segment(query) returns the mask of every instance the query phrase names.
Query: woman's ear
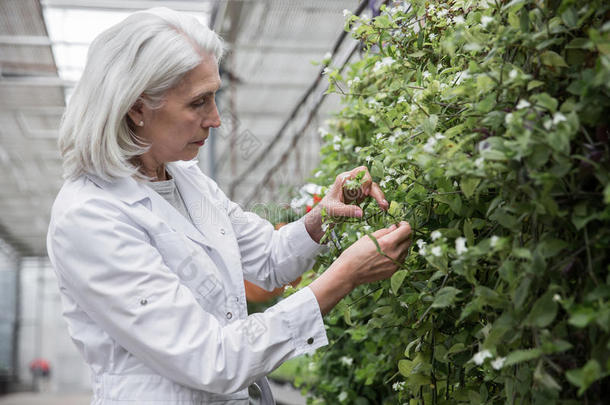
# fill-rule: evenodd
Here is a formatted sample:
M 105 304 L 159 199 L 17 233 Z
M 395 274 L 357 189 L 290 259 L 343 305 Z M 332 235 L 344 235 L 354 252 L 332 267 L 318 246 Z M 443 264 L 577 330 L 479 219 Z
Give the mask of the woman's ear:
M 132 124 L 137 127 L 140 127 L 144 125 L 144 118 L 143 109 L 144 105 L 140 97 L 138 99 L 128 112 L 128 115 L 130 119 Z

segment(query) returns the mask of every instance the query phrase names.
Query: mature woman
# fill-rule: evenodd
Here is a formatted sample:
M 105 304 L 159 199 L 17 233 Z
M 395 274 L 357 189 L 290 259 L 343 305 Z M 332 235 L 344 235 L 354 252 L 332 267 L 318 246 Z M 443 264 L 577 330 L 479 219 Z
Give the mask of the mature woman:
M 322 246 L 317 243 L 323 234 L 320 208 L 275 232 L 272 225 L 230 201 L 193 161 L 209 135 L 209 129 L 221 125 L 214 97 L 221 84 L 217 68 L 223 48 L 218 36 L 189 16 L 166 9 L 154 9 L 134 14 L 101 34 L 90 46 L 86 68 L 69 102 L 60 131 L 60 147 L 63 156 L 66 180 L 53 206 L 47 241 L 49 257 L 56 271 L 70 334 L 92 370 L 93 404 L 156 404 L 247 403 L 258 389 L 265 403 L 272 403 L 264 376 L 286 360 L 328 344 L 322 317 L 357 285 L 387 278 L 397 269 L 393 261 L 377 253 L 375 244 L 366 236 L 350 247 L 313 283 L 263 313 L 247 316 L 243 282 L 244 278 L 268 290 L 292 281 L 309 268 Z M 344 201 L 342 183 L 366 168 L 358 168 L 340 175 L 319 205 L 335 216 L 361 216 L 361 209 Z M 406 222 L 375 232 L 381 248 L 394 259 L 402 260 L 409 245 L 410 228 Z M 383 194 L 367 172 L 361 195 L 374 197 L 382 208 L 388 209 Z

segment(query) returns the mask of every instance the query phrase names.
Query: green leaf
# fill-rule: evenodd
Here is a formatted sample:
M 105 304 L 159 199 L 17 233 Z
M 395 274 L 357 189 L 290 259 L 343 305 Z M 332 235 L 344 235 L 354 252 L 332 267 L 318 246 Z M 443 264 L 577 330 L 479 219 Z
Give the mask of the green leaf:
M 587 389 L 590 385 L 599 379 L 603 378 L 604 374 L 597 360 L 591 359 L 581 368 L 567 371 L 565 375 L 568 381 L 579 388 L 578 395 L 581 396 Z
M 477 187 L 481 180 L 477 178 L 467 177 L 468 178 L 463 178 L 460 183 L 460 187 L 466 198 L 471 198 L 474 193 Z
M 391 201 L 388 209 L 388 213 L 394 217 L 398 218 L 402 218 L 403 214 L 403 208 L 402 204 L 395 201 Z
M 544 83 L 544 82 L 537 80 L 533 80 L 529 82 L 528 81 L 527 90 L 530 91 L 545 84 Z
M 409 274 L 406 270 L 399 270 L 392 275 L 391 280 L 391 288 L 394 295 L 398 295 L 398 291 L 399 289 L 402 285 L 406 276 Z
M 541 62 L 545 65 L 553 67 L 568 67 L 563 57 L 553 51 L 547 50 L 540 55 Z
M 533 348 L 535 349 L 518 350 L 511 352 L 506 358 L 504 365 L 506 367 L 535 359 L 536 359 L 542 355 L 542 351 L 537 348 Z
M 557 313 L 557 303 L 553 299 L 553 294 L 551 291 L 547 291 L 544 295 L 539 298 L 534 304 L 526 320 L 526 324 L 543 328 L 549 326 L 555 318 Z
M 435 298 L 431 306 L 434 308 L 442 308 L 447 307 L 453 305 L 457 295 L 462 291 L 454 287 L 444 287 L 436 293 Z
M 568 323 L 576 327 L 580 328 L 584 328 L 596 319 L 597 315 L 597 311 L 592 308 L 588 307 L 580 307 L 573 311 L 571 311 L 571 315 L 568 321 Z
M 536 101 L 537 104 L 541 106 L 554 113 L 555 113 L 558 105 L 558 101 L 557 100 L 546 93 L 541 93 L 531 96 L 532 100 Z

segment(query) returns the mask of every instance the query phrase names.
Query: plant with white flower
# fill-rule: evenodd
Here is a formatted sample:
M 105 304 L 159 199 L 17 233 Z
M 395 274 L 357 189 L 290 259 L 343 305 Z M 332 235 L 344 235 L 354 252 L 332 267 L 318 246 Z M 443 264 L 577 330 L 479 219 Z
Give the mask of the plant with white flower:
M 488 28 L 487 27 L 490 23 L 494 21 L 494 18 L 490 16 L 485 15 L 481 17 L 481 24 L 484 28 Z
M 370 122 L 374 124 L 376 124 L 376 117 L 374 116 L 370 116 L 369 119 Z
M 484 166 L 484 161 L 485 161 L 484 157 L 481 156 L 476 159 L 474 163 L 476 168 L 482 169 Z
M 435 256 L 436 257 L 440 257 L 442 254 L 442 250 L 441 246 L 433 246 L 431 250 L 431 254 Z
M 491 358 L 493 357 L 490 351 L 486 349 L 487 350 L 483 350 L 476 353 L 471 360 L 477 365 L 482 365 L 487 358 Z
M 452 22 L 456 25 L 460 25 L 465 24 L 465 20 L 463 16 L 459 15 L 458 16 L 454 16 L 452 19 Z
M 396 169 L 392 168 L 389 168 L 387 171 L 389 175 L 394 176 L 398 173 L 397 172 Z
M 406 102 L 406 101 L 405 97 L 401 95 L 396 101 L 397 105 L 398 104 Z
M 560 302 L 562 299 L 560 295 L 556 293 L 552 298 L 553 301 L 556 302 Z
M 377 61 L 374 66 L 372 70 L 374 71 L 372 72 L 378 72 L 379 70 L 392 65 L 395 61 L 392 57 L 386 57 L 381 60 L 382 61 Z
M 333 148 L 336 151 L 340 151 L 341 149 L 341 145 L 339 144 L 335 144 L 334 143 Z
M 497 247 L 498 243 L 500 238 L 498 236 L 494 235 L 493 235 L 490 240 L 490 246 L 493 248 Z
M 513 113 L 507 113 L 505 117 L 505 122 L 508 126 L 509 125 L 514 122 L 514 117 Z
M 434 148 L 437 142 L 437 141 L 434 137 L 430 137 L 424 145 L 423 148 L 424 151 L 428 153 L 434 153 Z
M 467 252 L 469 250 L 466 246 L 466 238 L 462 237 L 458 237 L 455 241 L 455 248 L 457 255 L 461 255 Z
M 567 121 L 567 118 L 560 112 L 558 112 L 554 114 L 553 119 L 553 124 L 556 125 L 562 122 Z
M 434 241 L 442 237 L 442 235 L 440 231 L 436 230 L 430 234 L 430 236 L 433 242 Z
M 532 105 L 526 100 L 522 99 L 521 98 L 516 107 L 516 109 L 523 109 L 528 108 Z
M 392 385 L 392 389 L 395 391 L 400 391 L 404 390 L 405 386 L 406 383 L 403 381 L 401 382 L 396 382 Z
M 350 357 L 346 356 L 342 356 L 339 361 L 340 361 L 340 363 L 348 367 L 350 367 L 353 363 L 354 359 Z
M 427 255 L 426 254 L 426 248 L 427 242 L 424 241 L 420 239 L 416 241 L 416 245 L 417 245 L 419 250 L 418 253 L 423 256 Z
M 500 370 L 503 366 L 506 359 L 506 357 L 498 357 L 491 362 L 491 366 L 496 370 Z
M 368 155 L 365 159 L 367 163 L 369 163 L 374 159 L 373 157 L 369 155 L 369 157 Z
M 331 69 L 329 67 L 325 67 L 323 70 L 322 74 L 325 75 L 326 75 L 331 72 Z
M 442 133 L 438 132 L 436 132 L 434 136 L 435 139 L 438 140 L 444 139 L 445 137 Z
M 343 16 L 346 17 L 350 16 L 352 14 L 350 10 L 346 9 L 344 9 L 343 12 Z
M 338 397 L 338 399 L 340 402 L 344 402 L 348 397 L 348 393 L 342 390 Z
M 509 73 L 509 78 L 514 80 L 515 79 L 518 77 L 518 71 L 516 69 L 512 69 Z
M 379 140 L 384 136 L 382 133 L 377 133 L 375 136 L 376 139 Z
M 434 33 L 430 33 L 429 35 L 429 39 L 432 40 L 434 40 L 435 39 L 437 35 Z
M 426 71 L 425 70 L 422 74 L 422 78 L 425 79 L 429 78 L 431 76 L 430 72 Z

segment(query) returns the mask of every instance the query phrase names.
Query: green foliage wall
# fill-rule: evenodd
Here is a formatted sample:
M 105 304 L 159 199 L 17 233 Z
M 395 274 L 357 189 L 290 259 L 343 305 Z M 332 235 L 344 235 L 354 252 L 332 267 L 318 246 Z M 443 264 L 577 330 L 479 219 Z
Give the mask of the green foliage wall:
M 331 345 L 316 354 L 310 367 L 319 377 L 309 388 L 318 403 L 499 404 L 558 404 L 605 403 L 610 396 L 610 282 L 609 269 L 610 221 L 609 146 L 610 96 L 610 4 L 606 1 L 493 1 L 455 0 L 451 1 L 416 1 L 389 8 L 374 20 L 347 16 L 346 28 L 367 47 L 366 55 L 343 72 L 329 69 L 330 91 L 342 93 L 344 109 L 328 124 L 321 164 L 314 180 L 322 185 L 331 184 L 336 173 L 366 164 L 392 204 L 388 215 L 381 212 L 374 202 L 364 202 L 365 219 L 337 224 L 331 251 L 318 261 L 319 272 L 358 237 L 405 218 L 415 231 L 410 257 L 391 280 L 358 288 L 326 318 Z

